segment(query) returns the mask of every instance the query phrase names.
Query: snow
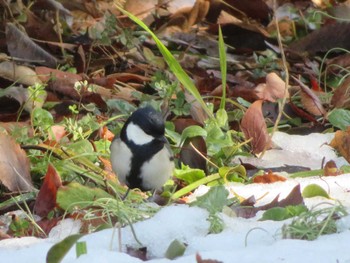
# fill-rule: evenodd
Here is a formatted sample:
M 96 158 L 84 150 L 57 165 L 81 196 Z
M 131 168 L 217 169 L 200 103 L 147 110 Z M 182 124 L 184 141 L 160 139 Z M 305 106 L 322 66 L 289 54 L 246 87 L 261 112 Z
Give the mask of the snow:
M 181 263 L 196 262 L 196 253 L 200 254 L 203 259 L 213 259 L 224 262 L 238 262 L 242 263 L 259 262 L 263 263 L 280 262 L 296 263 L 305 262 L 327 263 L 331 262 L 350 263 L 349 243 L 350 239 L 350 215 L 337 221 L 339 233 L 322 236 L 313 241 L 282 239 L 281 234 L 281 227 L 292 219 L 280 222 L 272 221 L 258 221 L 263 212 L 250 219 L 239 218 L 227 213 L 220 214 L 226 227 L 220 234 L 208 234 L 209 227 L 208 212 L 203 209 L 186 205 L 173 204 L 162 208 L 154 217 L 134 224 L 133 227 L 138 239 L 147 249 L 149 262 L 160 263 L 170 262 Z M 259 205 L 267 204 L 279 194 L 279 199 L 284 199 L 296 185 L 300 183 L 301 189 L 310 184 L 315 183 L 323 187 L 330 195 L 331 199 L 320 197 L 309 198 L 305 199 L 306 205 L 311 208 L 320 203 L 333 203 L 340 201 L 349 211 L 350 205 L 350 173 L 334 177 L 290 178 L 285 182 L 279 182 L 271 184 L 255 184 L 245 185 L 237 183 L 231 183 L 226 186 L 229 190 L 243 197 L 255 196 Z M 322 158 L 332 159 L 339 163 L 345 163 L 343 159 L 337 157 L 332 149 L 324 144 L 332 139 L 332 135 L 324 135 L 294 136 L 278 133 L 273 142 L 282 148 L 278 151 L 282 153 L 273 165 L 278 166 L 286 164 L 294 165 L 300 162 L 304 166 L 309 165 L 314 168 L 320 168 Z M 39 239 L 30 237 L 7 239 L 0 241 L 0 254 L 1 262 L 9 261 L 16 262 L 45 262 L 47 252 L 51 246 L 68 235 L 79 232 L 80 222 L 65 218 L 62 223 L 53 229 L 48 239 Z M 76 258 L 74 246 L 61 262 L 67 263 L 106 262 L 140 263 L 141 260 L 119 251 L 118 229 L 107 229 L 82 237 L 79 241 L 86 241 L 88 254 Z M 175 239 L 188 244 L 184 256 L 171 260 L 165 259 L 164 254 L 170 244 Z M 136 248 L 140 247 L 133 235 L 130 227 L 123 227 L 120 232 L 122 246 L 120 250 L 125 251 L 127 246 Z M 209 189 L 205 186 L 200 186 L 192 197 L 204 194 Z M 259 160 L 252 160 L 263 164 L 269 157 L 270 151 L 267 151 L 263 158 Z

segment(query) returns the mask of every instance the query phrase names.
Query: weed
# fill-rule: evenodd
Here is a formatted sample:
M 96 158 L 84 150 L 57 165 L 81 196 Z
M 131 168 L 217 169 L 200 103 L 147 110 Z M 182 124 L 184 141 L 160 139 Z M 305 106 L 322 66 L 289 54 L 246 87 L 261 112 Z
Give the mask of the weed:
M 343 205 L 339 204 L 319 209 L 315 207 L 309 211 L 305 212 L 301 214 L 297 217 L 289 224 L 284 225 L 282 228 L 282 238 L 298 239 L 309 240 L 313 240 L 317 239 L 321 235 L 331 234 L 337 232 L 336 220 L 342 217 L 348 215 Z M 320 203 L 319 205 L 324 205 L 324 203 Z

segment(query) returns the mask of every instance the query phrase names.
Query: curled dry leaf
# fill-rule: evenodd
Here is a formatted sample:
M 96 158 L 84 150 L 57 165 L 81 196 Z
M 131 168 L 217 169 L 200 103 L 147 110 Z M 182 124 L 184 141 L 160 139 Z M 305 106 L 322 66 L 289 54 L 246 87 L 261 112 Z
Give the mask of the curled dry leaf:
M 278 99 L 281 99 L 285 97 L 289 97 L 289 93 L 287 88 L 286 90 L 286 84 L 276 73 L 272 72 L 273 73 L 269 73 L 266 77 L 266 83 L 258 85 L 255 90 L 257 95 L 260 99 L 272 102 L 274 102 Z
M 323 107 L 321 102 L 319 98 L 314 91 L 309 88 L 297 78 L 293 77 L 294 80 L 300 85 L 301 91 L 301 100 L 302 104 L 307 111 L 312 114 L 316 116 L 325 115 L 326 111 Z
M 262 100 L 257 100 L 249 107 L 242 119 L 241 128 L 243 132 L 246 139 L 252 139 L 251 144 L 253 153 L 258 154 L 256 153 L 260 153 L 265 149 L 269 149 L 272 143 L 267 131 L 267 127 L 262 113 Z
M 4 134 L 0 134 L 0 182 L 7 188 L 11 191 L 16 192 L 23 192 L 30 191 L 34 189 L 31 178 L 30 173 L 30 164 L 25 152 L 20 147 L 12 138 Z
M 329 145 L 335 149 L 349 162 L 350 162 L 350 128 L 349 128 L 345 131 L 336 131 L 335 135 L 333 139 L 330 143 Z

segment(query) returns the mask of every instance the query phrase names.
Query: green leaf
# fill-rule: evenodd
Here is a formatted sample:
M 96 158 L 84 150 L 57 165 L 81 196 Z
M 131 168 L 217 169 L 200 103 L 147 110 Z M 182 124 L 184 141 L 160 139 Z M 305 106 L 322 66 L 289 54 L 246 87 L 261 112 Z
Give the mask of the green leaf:
M 279 207 L 276 207 L 269 209 L 266 211 L 264 213 L 261 219 L 259 220 L 263 221 L 268 220 L 278 221 L 282 221 L 286 219 L 290 218 L 290 216 L 288 212 L 285 208 Z
M 349 110 L 341 109 L 335 109 L 328 115 L 328 119 L 331 124 L 336 127 L 341 129 L 342 130 L 346 130 L 349 125 L 350 127 L 350 112 Z
M 209 191 L 205 194 L 196 198 L 198 199 L 190 204 L 192 206 L 196 206 L 207 209 L 210 214 L 213 214 L 217 212 L 221 212 L 224 206 L 225 206 L 229 203 L 228 198 L 229 193 L 225 188 L 225 187 L 221 185 L 219 186 L 215 186 L 211 187 Z
M 262 216 L 263 217 L 259 220 L 262 221 L 266 220 L 281 221 L 286 220 L 286 219 L 297 216 L 304 212 L 308 211 L 307 207 L 304 205 L 296 205 L 296 206 L 276 207 L 266 210 Z
M 83 156 L 90 160 L 91 161 L 96 161 L 97 157 L 96 157 L 94 148 L 89 140 L 83 139 L 78 141 L 77 141 L 69 145 L 69 149 L 71 150 L 79 156 Z
M 87 249 L 86 242 L 84 241 L 80 241 L 82 242 L 76 242 L 76 253 L 77 257 L 78 257 L 84 254 L 87 254 Z
M 329 199 L 330 198 L 327 192 L 320 186 L 316 184 L 311 184 L 307 186 L 306 186 L 302 192 L 302 196 L 305 198 L 309 198 L 319 196 L 324 197 Z
M 237 165 L 233 167 L 229 167 L 225 166 L 219 168 L 219 173 L 221 177 L 230 182 L 245 182 L 243 181 L 247 180 L 246 171 L 243 165 Z
M 73 182 L 65 186 L 58 189 L 56 201 L 59 206 L 60 207 L 65 210 L 71 211 L 75 206 L 80 206 L 78 207 L 83 208 L 92 204 L 92 202 L 100 198 L 115 198 L 109 194 L 101 189 L 97 188 L 90 188 L 86 186 L 81 185 L 75 182 Z
M 175 177 L 186 182 L 188 184 L 190 184 L 199 180 L 205 177 L 205 174 L 203 170 L 199 169 L 194 169 L 189 167 L 189 166 L 184 165 L 183 164 L 182 169 L 175 169 L 174 174 Z
M 172 259 L 176 259 L 175 258 L 183 255 L 186 249 L 186 245 L 180 241 L 176 239 L 172 241 L 172 242 L 169 246 L 165 254 L 165 257 L 172 260 Z
M 225 109 L 219 109 L 216 113 L 216 117 L 219 127 L 223 127 L 227 126 L 228 121 L 228 117 L 227 113 Z
M 32 113 L 32 120 L 33 126 L 38 127 L 40 127 L 45 130 L 52 126 L 54 123 L 53 117 L 50 112 L 47 111 L 41 108 L 35 108 Z
M 48 263 L 57 263 L 61 262 L 64 257 L 70 249 L 83 235 L 79 234 L 75 234 L 67 237 L 65 239 L 51 247 L 47 254 L 46 261 Z
M 193 126 L 186 127 L 183 131 L 181 137 L 181 144 L 188 138 L 190 138 L 198 136 L 206 137 L 207 136 L 207 132 L 201 127 L 197 125 L 191 125 Z

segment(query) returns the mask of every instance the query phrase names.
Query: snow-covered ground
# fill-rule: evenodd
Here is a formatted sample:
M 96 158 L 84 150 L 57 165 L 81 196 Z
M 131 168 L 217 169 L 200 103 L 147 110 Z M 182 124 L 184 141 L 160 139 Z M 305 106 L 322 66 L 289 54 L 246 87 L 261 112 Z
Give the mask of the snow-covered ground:
M 278 222 L 274 221 L 257 221 L 261 218 L 262 212 L 250 219 L 239 218 L 231 215 L 221 214 L 225 227 L 224 231 L 218 234 L 208 234 L 209 225 L 207 211 L 197 207 L 190 207 L 186 205 L 173 205 L 163 208 L 152 218 L 133 225 L 137 237 L 147 249 L 150 262 L 165 262 L 188 263 L 196 262 L 196 253 L 199 253 L 202 259 L 211 259 L 229 263 L 234 262 L 246 263 L 255 262 L 263 263 L 280 262 L 287 262 L 350 263 L 349 245 L 350 241 L 350 216 L 344 217 L 338 221 L 338 227 L 339 233 L 322 236 L 313 241 L 294 240 L 281 238 L 281 226 L 291 220 Z M 331 199 L 317 197 L 305 199 L 305 203 L 310 208 L 321 202 L 334 202 L 339 201 L 350 211 L 350 173 L 334 177 L 289 179 L 285 182 L 279 182 L 271 184 L 257 184 L 245 185 L 234 183 L 226 186 L 243 197 L 255 196 L 259 200 L 259 204 L 267 203 L 280 193 L 280 200 L 288 195 L 295 185 L 300 184 L 301 189 L 312 183 L 317 183 L 329 192 Z M 331 148 L 323 143 L 331 141 L 332 135 L 291 136 L 278 133 L 274 140 L 277 145 L 282 148 L 278 153 L 274 150 L 267 152 L 261 160 L 255 161 L 262 165 L 266 162 L 271 166 L 278 166 L 285 164 L 293 164 L 307 166 L 314 168 L 320 168 L 322 158 L 333 159 L 338 163 L 345 163 L 343 159 L 337 157 Z M 80 223 L 67 219 L 62 225 L 54 228 L 48 239 L 38 239 L 30 237 L 4 240 L 0 241 L 0 256 L 1 262 L 45 262 L 47 252 L 54 243 L 68 235 L 77 232 Z M 87 254 L 76 258 L 75 247 L 71 249 L 62 262 L 121 262 L 125 263 L 142 262 L 141 260 L 120 252 L 118 234 L 113 230 L 109 229 L 84 236 L 80 241 L 86 241 L 87 247 Z M 187 244 L 185 255 L 174 260 L 164 259 L 164 253 L 174 238 Z M 130 227 L 121 228 L 122 252 L 128 247 L 139 247 L 133 236 Z M 204 186 L 198 189 L 195 194 L 200 195 L 208 189 Z

